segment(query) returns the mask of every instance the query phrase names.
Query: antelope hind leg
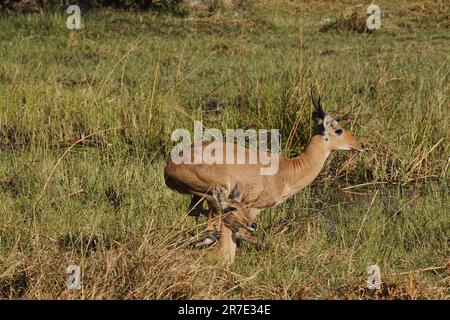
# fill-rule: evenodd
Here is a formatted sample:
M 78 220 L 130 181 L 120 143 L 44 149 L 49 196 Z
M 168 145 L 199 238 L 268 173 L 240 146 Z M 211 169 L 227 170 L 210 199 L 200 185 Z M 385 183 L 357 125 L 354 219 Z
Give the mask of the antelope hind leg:
M 202 197 L 195 195 L 193 195 L 191 199 L 191 201 L 189 205 L 187 214 L 190 216 L 192 216 L 198 218 L 202 213 L 204 216 L 207 211 L 208 213 L 208 210 L 205 210 L 203 207 L 204 198 L 203 200 Z

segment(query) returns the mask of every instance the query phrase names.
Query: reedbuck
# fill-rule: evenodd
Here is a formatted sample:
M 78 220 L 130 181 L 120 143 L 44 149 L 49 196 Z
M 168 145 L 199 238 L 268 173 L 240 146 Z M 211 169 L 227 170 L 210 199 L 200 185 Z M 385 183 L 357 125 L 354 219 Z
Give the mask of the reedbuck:
M 170 188 L 182 194 L 186 194 L 192 197 L 188 212 L 192 216 L 198 216 L 202 214 L 208 216 L 208 230 L 219 230 L 221 226 L 213 223 L 220 209 L 212 194 L 213 186 L 218 185 L 226 192 L 225 197 L 239 185 L 241 196 L 240 203 L 246 206 L 247 225 L 239 230 L 237 238 L 243 234 L 248 235 L 248 230 L 256 230 L 256 217 L 261 210 L 275 206 L 283 202 L 310 184 L 318 175 L 331 151 L 336 150 L 351 150 L 364 151 L 361 143 L 353 137 L 351 133 L 340 126 L 334 118 L 324 112 L 320 103 L 320 98 L 316 101 L 311 91 L 311 99 L 315 110 L 312 115 L 315 125 L 314 133 L 303 153 L 296 157 L 291 159 L 279 157 L 279 168 L 277 173 L 273 175 L 260 175 L 261 163 L 253 164 L 246 162 L 252 154 L 260 159 L 259 152 L 235 144 L 230 148 L 239 155 L 239 151 L 243 152 L 245 156 L 244 164 L 219 164 L 215 163 L 187 164 L 183 163 L 177 164 L 170 160 L 166 164 L 164 172 L 166 185 Z M 227 148 L 227 143 L 206 141 L 200 145 L 200 149 L 211 144 L 216 144 L 214 148 L 222 148 L 224 155 Z M 179 156 L 182 157 L 184 152 L 196 153 L 199 146 L 193 145 L 181 151 Z M 217 240 L 212 237 L 205 240 L 198 245 L 207 245 Z M 208 204 L 208 210 L 203 210 L 203 204 L 205 200 Z M 270 155 L 277 158 L 279 155 Z

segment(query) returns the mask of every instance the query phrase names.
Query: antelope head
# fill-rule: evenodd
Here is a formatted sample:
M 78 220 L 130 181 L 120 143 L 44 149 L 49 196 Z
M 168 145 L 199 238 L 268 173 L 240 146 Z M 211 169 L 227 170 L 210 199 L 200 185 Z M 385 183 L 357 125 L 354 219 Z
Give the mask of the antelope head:
M 249 211 L 250 207 L 242 203 L 242 194 L 240 185 L 239 184 L 232 190 L 227 199 L 222 188 L 217 185 L 213 186 L 213 197 L 215 200 L 223 215 L 223 221 L 225 225 L 235 232 L 241 229 L 252 232 L 252 233 L 256 231 L 257 225 L 255 222 L 250 219 Z
M 312 103 L 315 109 L 313 113 L 313 119 L 316 125 L 315 134 L 321 135 L 324 142 L 328 149 L 329 150 L 355 150 L 360 152 L 364 151 L 362 144 L 356 139 L 352 136 L 351 132 L 348 131 L 341 127 L 337 120 L 336 120 L 329 114 L 325 113 L 320 103 L 320 96 L 317 101 L 314 97 L 312 90 L 311 91 L 311 97 Z

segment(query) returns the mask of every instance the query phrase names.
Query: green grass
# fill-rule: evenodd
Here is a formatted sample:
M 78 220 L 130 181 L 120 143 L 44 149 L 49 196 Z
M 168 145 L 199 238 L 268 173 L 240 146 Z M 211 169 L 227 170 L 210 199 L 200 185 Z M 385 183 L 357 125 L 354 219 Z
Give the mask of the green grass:
M 193 298 L 358 299 L 365 298 L 436 299 L 449 297 L 449 140 L 448 29 L 444 2 L 429 2 L 423 7 L 404 1 L 377 2 L 383 11 L 382 29 L 369 34 L 337 29 L 320 32 L 322 18 L 340 19 L 347 5 L 338 3 L 323 5 L 313 3 L 276 1 L 264 5 L 255 3 L 244 9 L 192 13 L 186 17 L 106 10 L 82 13 L 83 30 L 71 32 L 65 28 L 65 13 L 38 15 L 0 15 L 0 298 L 150 298 Z M 204 228 L 185 215 L 188 200 L 165 187 L 161 170 L 172 145 L 170 134 L 175 128 L 193 129 L 193 121 L 201 119 L 208 128 L 280 128 L 284 155 L 296 156 L 311 134 L 309 88 L 316 85 L 326 110 L 335 115 L 351 114 L 345 124 L 369 149 L 365 154 L 334 153 L 316 181 L 291 201 L 261 214 L 258 235 L 270 244 L 262 252 L 245 243 L 239 250 L 236 263 L 230 267 L 219 266 L 204 256 L 211 252 L 188 249 L 188 243 Z M 83 290 L 72 291 L 65 288 L 65 270 L 69 264 L 79 264 L 83 271 Z M 375 292 L 365 289 L 366 266 L 379 264 L 384 288 Z M 218 105 L 218 111 L 208 111 L 206 105 Z M 365 182 L 370 185 L 345 189 Z M 294 122 L 298 121 L 298 130 L 292 131 Z

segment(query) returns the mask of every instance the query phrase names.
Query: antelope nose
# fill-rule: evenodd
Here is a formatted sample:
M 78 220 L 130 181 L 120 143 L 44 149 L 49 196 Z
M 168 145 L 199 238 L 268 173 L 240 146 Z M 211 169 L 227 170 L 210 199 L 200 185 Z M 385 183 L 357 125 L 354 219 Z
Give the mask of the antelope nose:
M 251 228 L 255 230 L 256 232 L 257 228 L 257 223 L 252 223 L 251 226 Z

